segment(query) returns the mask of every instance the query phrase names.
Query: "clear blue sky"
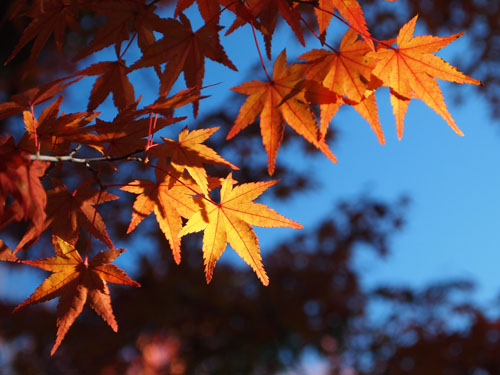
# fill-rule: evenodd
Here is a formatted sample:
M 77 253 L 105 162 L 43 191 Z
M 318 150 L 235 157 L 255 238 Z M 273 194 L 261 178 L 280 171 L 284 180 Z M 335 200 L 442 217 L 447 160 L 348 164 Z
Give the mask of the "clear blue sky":
M 368 287 L 378 282 L 423 286 L 430 282 L 455 277 L 471 278 L 478 282 L 477 301 L 487 304 L 498 294 L 500 283 L 497 268 L 500 246 L 500 176 L 498 169 L 500 158 L 500 133 L 488 114 L 488 109 L 471 87 L 440 82 L 450 112 L 466 136 L 462 137 L 455 134 L 442 118 L 418 100 L 412 100 L 406 119 L 403 139 L 398 142 L 387 89 L 381 89 L 376 97 L 387 142 L 385 146 L 379 145 L 367 123 L 351 108 L 345 107 L 335 118 L 341 136 L 333 149 L 340 162 L 333 164 L 321 155 L 310 159 L 298 158 L 293 145 L 288 149 L 280 149 L 277 159 L 288 160 L 295 167 L 314 172 L 322 184 L 320 188 L 304 195 L 291 203 L 270 202 L 277 210 L 311 228 L 331 213 L 334 202 L 363 193 L 393 201 L 403 194 L 409 195 L 412 202 L 407 213 L 407 224 L 402 233 L 394 237 L 392 243 L 393 253 L 385 260 L 379 261 L 362 251 L 356 260 Z M 249 61 L 255 62 L 258 56 L 248 26 L 231 36 L 232 45 L 227 47 L 228 55 L 243 72 Z M 221 75 L 216 65 L 214 72 L 206 75 L 205 84 L 222 81 L 220 98 L 207 98 L 206 107 L 211 102 L 224 102 L 224 91 L 248 78 L 232 73 Z M 273 59 L 286 47 L 289 61 L 304 51 L 296 42 L 288 27 L 282 27 L 283 33 L 273 40 Z M 271 244 L 292 233 L 289 229 L 260 230 L 262 249 L 270 248 Z M 437 54 L 457 65 L 453 57 L 462 56 L 467 43 L 466 35 Z M 466 99 L 460 105 L 453 102 L 455 90 L 460 90 Z M 311 39 L 310 48 L 320 48 L 319 43 Z M 333 20 L 334 31 L 342 27 Z M 268 70 L 272 69 L 272 62 L 267 62 Z M 417 34 L 425 33 L 417 26 Z
M 376 95 L 387 143 L 384 147 L 379 145 L 368 124 L 351 108 L 344 108 L 335 118 L 340 137 L 333 150 L 339 159 L 338 164 L 333 164 L 320 154 L 316 157 L 297 159 L 294 144 L 278 152 L 278 159 L 290 161 L 296 168 L 314 171 L 321 186 L 291 202 L 284 203 L 265 201 L 280 212 L 310 228 L 330 214 L 335 201 L 358 196 L 363 193 L 393 201 L 404 193 L 412 199 L 407 216 L 407 224 L 403 232 L 393 238 L 391 255 L 384 261 L 377 260 L 362 251 L 356 260 L 367 288 L 378 282 L 422 286 L 429 282 L 454 277 L 472 278 L 479 283 L 477 299 L 485 304 L 496 296 L 500 284 L 497 271 L 500 243 L 500 176 L 498 172 L 500 157 L 500 135 L 488 116 L 486 106 L 475 96 L 473 90 L 453 84 L 441 84 L 450 112 L 466 136 L 462 137 L 455 134 L 440 117 L 418 100 L 413 100 L 406 117 L 403 140 L 398 142 L 387 90 L 383 89 Z M 244 72 L 259 60 L 249 25 L 237 31 L 223 42 L 230 58 L 242 73 L 236 73 L 207 60 L 204 85 L 222 82 L 218 86 L 205 90 L 211 97 L 201 102 L 200 113 L 225 102 L 230 88 L 250 78 Z M 290 60 L 305 51 L 295 40 L 288 27 L 283 27 L 282 32 L 273 39 L 273 59 L 285 46 Z M 155 97 L 157 88 L 148 86 L 148 75 L 140 71 L 132 75 L 137 85 L 136 96 L 143 95 L 142 103 L 149 104 Z M 270 249 L 274 243 L 294 232 L 286 229 L 258 230 L 263 250 Z M 82 111 L 81 103 L 86 101 L 86 91 L 80 90 L 69 95 L 63 105 L 67 111 Z M 440 55 L 448 59 L 463 51 L 466 42 L 460 41 L 446 48 Z M 467 93 L 465 102 L 455 106 L 452 100 L 455 89 Z M 7 293 L 12 282 L 11 275 L 3 274 L 2 293 Z M 107 119 L 106 111 L 113 106 L 109 98 L 99 109 Z M 309 48 L 319 48 L 320 44 L 311 38 Z M 334 33 L 343 27 L 333 20 Z M 182 123 L 178 128 L 192 124 L 191 119 Z M 104 51 L 101 56 L 108 54 L 112 60 L 114 52 Z M 228 18 L 223 17 L 222 25 L 229 26 Z M 87 89 L 94 83 L 91 78 L 87 83 Z M 267 63 L 268 70 L 272 69 L 273 61 Z M 223 257 L 233 258 L 224 253 Z M 197 12 L 189 11 L 190 16 Z

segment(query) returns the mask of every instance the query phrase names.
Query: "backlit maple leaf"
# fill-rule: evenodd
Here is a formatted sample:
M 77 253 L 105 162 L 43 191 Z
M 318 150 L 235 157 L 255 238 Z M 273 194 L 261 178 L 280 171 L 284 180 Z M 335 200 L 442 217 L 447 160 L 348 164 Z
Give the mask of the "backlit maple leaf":
M 190 132 L 186 127 L 179 133 L 178 142 L 167 138 L 162 138 L 164 143 L 153 148 L 151 152 L 154 157 L 169 157 L 171 166 L 180 173 L 186 170 L 200 187 L 204 194 L 208 196 L 208 187 L 207 174 L 202 164 L 211 164 L 222 165 L 237 170 L 239 168 L 218 155 L 215 150 L 203 144 L 211 135 L 219 129 L 219 127 L 194 130 Z
M 296 64 L 286 67 L 286 53 L 284 49 L 274 64 L 273 79 L 267 82 L 258 81 L 254 80 L 232 88 L 232 90 L 249 96 L 241 108 L 237 118 L 226 139 L 230 139 L 247 126 L 255 121 L 256 117 L 260 114 L 260 125 L 262 138 L 268 157 L 268 170 L 270 175 L 274 174 L 276 156 L 284 134 L 284 123 L 288 123 L 295 131 L 320 150 L 331 160 L 336 162 L 336 158 L 330 150 L 323 138 L 319 136 L 318 126 L 315 118 L 309 107 L 299 94 L 283 102 L 283 100 L 303 78 L 307 67 L 303 64 Z
M 17 262 L 18 260 L 17 256 L 13 253 L 7 245 L 0 239 L 0 260 L 4 261 Z
M 377 107 L 373 93 L 373 88 L 369 88 L 372 70 L 375 64 L 374 59 L 367 59 L 366 54 L 372 50 L 364 41 L 358 40 L 358 33 L 349 28 L 342 39 L 339 51 L 331 52 L 324 49 L 310 51 L 298 57 L 309 62 L 306 77 L 320 82 L 327 88 L 336 93 L 342 98 L 346 98 L 356 111 L 366 119 L 372 128 L 381 144 L 386 143 L 378 117 Z M 344 101 L 340 100 L 335 103 L 321 104 L 321 133 L 326 135 L 326 130 L 333 116 Z
M 337 10 L 340 14 L 349 24 L 353 29 L 362 35 L 372 50 L 374 46 L 367 27 L 363 12 L 361 7 L 357 0 L 318 0 L 318 7 L 315 8 L 315 12 L 317 17 L 320 33 L 324 33 L 328 27 L 332 17 L 331 11 Z
M 171 248 L 175 262 L 179 265 L 181 258 L 181 239 L 178 235 L 182 227 L 182 217 L 189 218 L 200 208 L 191 195 L 201 192 L 196 184 L 192 179 L 180 176 L 178 173 L 173 177 L 157 168 L 156 173 L 157 183 L 147 180 L 136 180 L 129 183 L 120 189 L 138 195 L 133 205 L 132 217 L 129 226 L 127 230 L 127 234 L 133 231 L 141 221 L 154 211 L 160 228 L 168 241 Z
M 387 45 L 379 45 L 376 52 L 371 52 L 367 55 L 376 59 L 377 63 L 373 71 L 374 75 L 383 82 L 384 86 L 391 87 L 391 101 L 396 120 L 398 138 L 402 138 L 404 118 L 411 98 L 419 98 L 443 118 L 457 134 L 463 135 L 448 111 L 441 91 L 435 78 L 458 83 L 466 83 L 480 85 L 481 82 L 465 75 L 445 61 L 431 53 L 438 51 L 464 34 L 459 33 L 446 37 L 440 37 L 428 35 L 413 37 L 417 15 L 400 29 L 397 39 L 397 49 Z
M 53 241 L 56 256 L 38 260 L 26 260 L 22 262 L 52 272 L 53 272 L 31 295 L 28 299 L 16 307 L 15 311 L 28 305 L 48 301 L 60 296 L 57 308 L 57 333 L 55 343 L 51 351 L 52 356 L 56 351 L 70 327 L 81 312 L 88 299 L 91 308 L 116 332 L 118 328 L 111 305 L 111 300 L 107 282 L 122 284 L 139 287 L 140 285 L 129 277 L 124 271 L 110 263 L 126 250 L 124 249 L 112 249 L 100 252 L 90 260 L 83 260 L 74 246 L 58 237 L 54 236 Z
M 220 195 L 220 204 L 207 200 L 200 200 L 201 209 L 190 218 L 179 234 L 181 236 L 195 232 L 204 231 L 203 244 L 203 254 L 207 284 L 211 280 L 216 263 L 222 254 L 228 243 L 248 265 L 249 264 L 264 285 L 268 285 L 269 280 L 262 263 L 258 239 L 251 225 L 266 227 L 287 227 L 297 229 L 303 228 L 300 224 L 281 215 L 264 205 L 252 202 L 267 189 L 279 181 L 248 183 L 233 187 L 232 175 L 230 173 L 222 184 Z

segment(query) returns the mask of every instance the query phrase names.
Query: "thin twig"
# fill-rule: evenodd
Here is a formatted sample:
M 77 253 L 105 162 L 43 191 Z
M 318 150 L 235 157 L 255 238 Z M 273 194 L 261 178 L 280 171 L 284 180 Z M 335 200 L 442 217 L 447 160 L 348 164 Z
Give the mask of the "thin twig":
M 142 161 L 142 158 L 132 157 L 132 156 L 142 152 L 145 150 L 137 150 L 125 155 L 113 157 L 109 156 L 98 157 L 92 158 L 79 158 L 73 156 L 77 149 L 75 149 L 68 155 L 61 156 L 41 155 L 30 155 L 28 160 L 37 160 L 50 162 L 54 163 L 61 162 L 68 162 L 84 164 L 107 161 L 130 160 L 138 161 Z

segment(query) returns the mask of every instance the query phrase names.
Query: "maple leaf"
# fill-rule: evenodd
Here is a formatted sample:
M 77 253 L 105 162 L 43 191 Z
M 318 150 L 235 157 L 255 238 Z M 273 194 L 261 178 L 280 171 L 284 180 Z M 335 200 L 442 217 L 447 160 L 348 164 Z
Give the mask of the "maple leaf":
M 203 254 L 207 284 L 211 280 L 216 263 L 225 249 L 228 243 L 246 263 L 250 265 L 264 286 L 269 284 L 269 279 L 264 269 L 260 254 L 260 250 L 257 237 L 253 230 L 252 225 L 264 227 L 287 227 L 297 229 L 303 228 L 300 224 L 281 215 L 264 205 L 252 202 L 256 198 L 260 196 L 264 191 L 278 182 L 277 180 L 266 182 L 248 183 L 233 187 L 232 173 L 223 181 L 220 193 L 220 204 L 207 200 L 200 200 L 201 209 L 190 218 L 179 234 L 180 237 L 190 233 L 204 231 L 203 244 Z
M 199 11 L 203 18 L 206 23 L 214 22 L 218 23 L 220 16 L 220 8 L 218 0 L 196 0 Z M 178 0 L 174 13 L 174 17 L 177 18 L 182 12 L 193 4 L 195 0 Z
M 143 1 L 129 0 L 101 0 L 96 2 L 86 2 L 81 6 L 94 12 L 97 16 L 106 17 L 106 22 L 103 22 L 101 27 L 97 30 L 92 40 L 86 48 L 76 56 L 74 60 L 78 60 L 111 45 L 115 44 L 115 49 L 118 51 L 122 42 L 129 39 L 132 29 L 137 35 L 137 39 L 138 45 L 143 53 L 149 45 L 155 42 L 154 31 L 158 31 L 156 28 L 161 21 L 160 17 L 154 13 L 156 7 L 152 4 L 147 4 Z
M 109 156 L 121 156 L 145 149 L 148 141 L 145 138 L 149 136 L 153 130 L 157 131 L 169 125 L 184 119 L 186 117 L 175 118 L 170 115 L 156 119 L 155 128 L 152 130 L 152 118 L 136 118 L 145 115 L 149 110 L 135 110 L 135 104 L 125 110 L 118 113 L 111 123 L 96 118 L 96 124 L 88 127 L 87 131 L 95 131 L 98 135 L 97 139 L 92 138 L 87 141 L 89 146 L 94 148 L 103 154 Z M 171 108 L 167 104 L 164 108 L 164 114 L 173 113 Z
M 219 127 L 193 130 L 190 133 L 186 126 L 178 135 L 178 142 L 167 138 L 162 138 L 164 143 L 153 148 L 151 152 L 154 157 L 169 157 L 171 166 L 180 173 L 186 170 L 200 187 L 204 194 L 208 196 L 208 187 L 207 174 L 202 164 L 213 164 L 225 166 L 235 170 L 239 168 L 218 155 L 215 151 L 202 143 L 206 140 L 219 129 Z
M 15 149 L 13 137 L 8 137 L 4 138 L 0 136 L 0 229 L 2 229 L 10 222 L 31 219 L 33 230 L 33 238 L 37 239 L 44 229 L 43 226 L 46 218 L 45 209 L 47 199 L 45 190 L 42 185 L 40 179 L 45 173 L 49 163 L 40 161 L 30 161 L 24 157 L 24 154 Z M 6 206 L 11 197 L 14 200 L 7 206 Z
M 413 37 L 417 15 L 400 29 L 397 39 L 397 49 L 387 45 L 379 45 L 376 52 L 369 52 L 368 57 L 376 58 L 377 62 L 372 74 L 382 81 L 384 86 L 390 87 L 391 95 L 391 102 L 396 120 L 398 139 L 402 137 L 404 119 L 410 99 L 414 97 L 420 99 L 442 117 L 457 134 L 463 135 L 448 111 L 441 91 L 435 78 L 458 83 L 466 83 L 480 85 L 481 82 L 465 75 L 445 61 L 433 54 L 464 34 L 459 33 L 446 37 L 440 37 L 428 35 Z
M 381 144 L 385 143 L 383 132 L 378 117 L 377 107 L 373 93 L 373 87 L 370 87 L 371 74 L 376 62 L 365 55 L 372 50 L 366 43 L 358 39 L 358 33 L 350 28 L 344 35 L 341 42 L 339 51 L 331 52 L 323 49 L 310 51 L 298 57 L 309 62 L 306 77 L 320 82 L 328 89 L 336 93 L 342 98 L 346 98 L 348 103 L 353 105 L 354 109 L 366 119 L 372 128 Z M 324 137 L 327 128 L 333 116 L 344 101 L 339 99 L 336 103 L 321 104 L 321 133 Z
M 166 66 L 160 77 L 161 84 L 160 89 L 160 95 L 164 96 L 168 93 L 180 74 L 184 71 L 184 77 L 187 87 L 201 90 L 204 73 L 204 65 L 205 57 L 222 64 L 236 71 L 237 69 L 227 56 L 219 40 L 218 32 L 222 27 L 209 22 L 194 33 L 186 16 L 180 14 L 180 22 L 174 19 L 165 19 L 158 30 L 165 36 L 153 44 L 144 52 L 142 57 L 132 65 L 131 70 L 149 66 L 156 66 L 166 62 Z M 198 102 L 194 102 L 194 113 L 197 114 Z
M 116 107 L 121 111 L 133 104 L 135 99 L 133 86 L 130 82 L 127 76 L 128 70 L 123 60 L 119 59 L 118 61 L 106 61 L 100 62 L 78 72 L 74 75 L 92 76 L 96 75 L 99 76 L 95 82 L 91 92 L 87 108 L 87 111 L 91 112 L 99 106 L 107 97 L 111 92 L 113 95 L 113 101 Z
M 18 260 L 17 256 L 13 253 L 7 245 L 0 239 L 0 260 L 3 261 L 17 262 Z
M 61 78 L 48 83 L 40 87 L 31 88 L 20 94 L 14 95 L 11 97 L 11 101 L 2 103 L 0 105 L 0 120 L 10 117 L 18 113 L 30 108 L 30 107 L 48 100 L 68 86 L 78 81 L 84 77 L 79 77 L 69 81 L 67 80 L 73 77 L 64 77 L 66 78 Z
M 168 241 L 171 248 L 175 262 L 179 265 L 181 258 L 181 238 L 178 236 L 182 228 L 182 217 L 187 218 L 191 217 L 199 208 L 199 206 L 191 195 L 202 193 L 194 180 L 188 177 L 183 176 L 171 168 L 163 170 L 161 166 L 156 169 L 156 183 L 148 180 L 136 180 L 129 183 L 120 189 L 138 195 L 133 205 L 132 217 L 129 226 L 127 230 L 127 234 L 133 231 L 141 221 L 154 211 L 159 226 Z
M 101 216 L 97 211 L 96 207 L 102 203 L 118 199 L 120 198 L 104 191 L 96 191 L 90 187 L 92 181 L 88 180 L 82 183 L 73 193 L 69 192 L 64 184 L 60 181 L 56 179 L 52 179 L 53 189 L 47 191 L 46 220 L 43 224 L 43 231 L 50 227 L 53 234 L 61 238 L 65 241 L 74 244 L 77 242 L 81 228 L 86 230 L 109 247 L 113 247 L 113 244 L 106 230 L 106 227 Z M 16 251 L 33 242 L 34 238 L 34 234 L 31 228 L 23 237 L 15 249 Z
M 118 328 L 111 305 L 111 299 L 107 282 L 139 287 L 138 283 L 130 278 L 123 270 L 110 263 L 125 251 L 125 249 L 112 249 L 100 252 L 90 260 L 83 260 L 73 245 L 56 236 L 52 236 L 56 256 L 38 260 L 26 260 L 21 262 L 46 270 L 53 272 L 30 296 L 30 297 L 14 309 L 14 312 L 28 305 L 48 301 L 60 296 L 57 308 L 57 331 L 56 340 L 51 351 L 51 356 L 55 353 L 69 329 L 82 311 L 87 299 L 91 308 L 116 332 Z
M 49 153 L 57 155 L 62 155 L 66 153 L 72 141 L 73 142 L 85 143 L 92 139 L 96 142 L 97 137 L 93 134 L 89 134 L 87 130 L 83 128 L 97 117 L 98 113 L 78 113 L 64 114 L 58 117 L 59 109 L 63 98 L 61 95 L 57 100 L 44 110 L 37 120 L 33 116 L 32 111 L 23 111 L 26 132 L 23 136 L 18 145 L 19 149 L 33 154 L 38 151 L 43 153 Z M 35 146 L 35 131 L 36 131 L 39 148 L 37 151 Z
M 232 90 L 249 96 L 241 108 L 237 118 L 226 139 L 230 139 L 247 126 L 255 121 L 256 117 L 260 114 L 260 123 L 261 133 L 268 158 L 268 171 L 271 176 L 274 172 L 276 156 L 284 134 L 284 122 L 288 123 L 295 131 L 320 150 L 331 160 L 336 162 L 336 158 L 323 139 L 319 136 L 317 122 L 309 107 L 299 94 L 283 102 L 284 98 L 290 93 L 298 82 L 303 79 L 307 67 L 303 64 L 293 64 L 286 68 L 286 53 L 284 49 L 274 64 L 273 79 L 268 82 L 254 80 L 232 88 Z
M 251 23 L 263 34 L 266 47 L 266 52 L 269 59 L 271 58 L 271 48 L 272 38 L 277 24 L 278 14 L 284 19 L 293 31 L 300 43 L 304 46 L 305 42 L 300 24 L 301 15 L 297 8 L 297 4 L 292 4 L 292 2 L 287 0 L 247 0 L 240 3 L 229 0 L 220 0 L 222 4 L 238 16 L 224 35 L 228 35 L 238 28 L 247 23 Z
M 318 0 L 318 7 L 315 8 L 315 12 L 317 17 L 320 34 L 323 34 L 327 29 L 332 17 L 335 8 L 345 20 L 349 23 L 350 27 L 362 35 L 366 42 L 373 51 L 374 49 L 374 45 L 367 27 L 362 9 L 357 0 Z
M 200 96 L 200 93 L 195 88 L 190 88 L 181 90 L 173 96 L 169 97 L 161 96 L 152 104 L 145 107 L 143 109 L 149 113 L 159 114 L 170 119 L 173 115 L 175 109 L 202 99 L 206 98 L 206 96 Z
M 31 66 L 35 61 L 52 33 L 53 32 L 57 48 L 61 52 L 67 26 L 74 30 L 78 30 L 79 26 L 76 20 L 78 12 L 77 2 L 70 0 L 39 0 L 33 2 L 30 10 L 26 15 L 33 19 L 25 29 L 18 43 L 7 60 L 4 65 L 13 59 L 21 49 L 33 39 L 35 38 L 27 66 Z

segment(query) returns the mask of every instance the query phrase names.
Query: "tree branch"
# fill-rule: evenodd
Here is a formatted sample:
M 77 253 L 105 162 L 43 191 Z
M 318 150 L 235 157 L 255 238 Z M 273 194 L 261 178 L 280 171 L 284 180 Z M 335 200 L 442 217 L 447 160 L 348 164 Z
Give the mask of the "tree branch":
M 145 150 L 140 149 L 127 154 L 122 156 L 118 156 L 114 157 L 106 156 L 91 158 L 79 158 L 73 156 L 76 151 L 72 151 L 69 155 L 60 156 L 42 155 L 30 155 L 29 160 L 33 161 L 35 160 L 46 161 L 54 163 L 67 161 L 68 162 L 84 164 L 88 165 L 88 164 L 96 162 L 108 161 L 127 160 L 142 161 L 142 158 L 132 157 L 132 156 L 142 152 Z

